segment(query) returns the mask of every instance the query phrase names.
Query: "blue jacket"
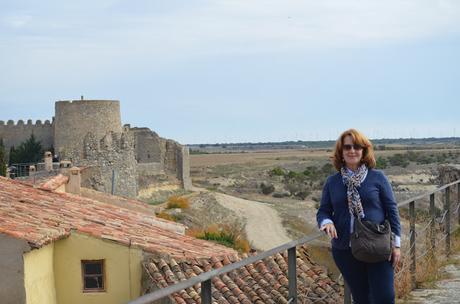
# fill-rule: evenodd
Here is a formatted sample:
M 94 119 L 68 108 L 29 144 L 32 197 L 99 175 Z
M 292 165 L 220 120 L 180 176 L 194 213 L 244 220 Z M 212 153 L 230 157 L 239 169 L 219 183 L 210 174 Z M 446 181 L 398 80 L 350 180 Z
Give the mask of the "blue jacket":
M 381 170 L 369 169 L 366 178 L 358 189 L 363 207 L 365 216 L 364 220 L 368 220 L 377 223 L 383 223 L 386 217 L 389 220 L 392 231 L 398 238 L 401 234 L 401 228 L 397 206 L 390 183 Z M 347 189 L 343 182 L 340 172 L 328 177 L 323 189 L 320 206 L 317 213 L 318 227 L 324 219 L 332 219 L 337 231 L 338 239 L 332 239 L 332 246 L 337 249 L 345 249 L 349 248 L 350 238 L 350 223 L 351 219 L 348 206 L 347 197 Z

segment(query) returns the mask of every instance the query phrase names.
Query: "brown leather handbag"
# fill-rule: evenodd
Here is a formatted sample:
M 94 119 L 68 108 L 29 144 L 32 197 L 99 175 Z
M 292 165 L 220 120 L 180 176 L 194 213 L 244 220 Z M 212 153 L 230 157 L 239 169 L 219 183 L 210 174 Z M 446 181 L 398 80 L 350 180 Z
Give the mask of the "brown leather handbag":
M 389 259 L 392 253 L 392 236 L 390 224 L 386 219 L 382 225 L 378 224 L 355 217 L 354 222 L 354 226 L 352 234 L 350 236 L 352 254 L 357 260 L 369 263 L 381 262 Z

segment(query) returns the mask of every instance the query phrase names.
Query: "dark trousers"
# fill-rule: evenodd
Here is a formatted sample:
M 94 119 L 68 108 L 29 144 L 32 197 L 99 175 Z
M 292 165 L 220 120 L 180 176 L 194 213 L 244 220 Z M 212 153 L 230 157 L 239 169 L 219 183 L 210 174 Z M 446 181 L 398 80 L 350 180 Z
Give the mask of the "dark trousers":
M 350 289 L 353 299 L 353 303 L 358 304 L 395 304 L 394 279 L 394 272 L 391 262 L 387 261 L 376 263 L 367 263 L 356 260 L 351 253 L 351 249 L 341 250 L 332 248 L 332 252 L 334 260 Z

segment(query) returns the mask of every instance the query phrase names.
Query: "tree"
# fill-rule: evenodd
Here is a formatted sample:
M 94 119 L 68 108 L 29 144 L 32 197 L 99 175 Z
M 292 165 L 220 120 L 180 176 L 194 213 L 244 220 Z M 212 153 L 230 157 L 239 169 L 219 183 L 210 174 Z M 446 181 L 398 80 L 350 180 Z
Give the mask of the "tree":
M 6 176 L 7 166 L 6 157 L 6 153 L 5 148 L 3 143 L 3 139 L 0 139 L 0 176 Z
M 17 163 L 32 163 L 40 161 L 42 159 L 43 151 L 40 141 L 36 141 L 34 134 L 30 135 L 29 139 L 19 145 L 18 148 L 11 147 L 10 152 L 10 164 Z

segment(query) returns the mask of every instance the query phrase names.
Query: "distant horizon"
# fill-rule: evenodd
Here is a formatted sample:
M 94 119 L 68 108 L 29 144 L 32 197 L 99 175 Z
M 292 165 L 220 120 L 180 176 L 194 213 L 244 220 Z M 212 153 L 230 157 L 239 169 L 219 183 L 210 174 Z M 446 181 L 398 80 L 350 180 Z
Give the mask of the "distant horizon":
M 191 144 L 185 143 L 183 144 L 187 146 L 210 145 L 233 145 L 256 144 L 269 144 L 274 143 L 272 144 L 292 143 L 307 142 L 311 143 L 322 142 L 334 142 L 338 139 L 329 139 L 325 140 L 293 140 L 260 142 L 228 142 L 206 143 L 195 143 Z M 396 138 L 368 138 L 371 142 L 375 141 L 388 140 L 456 140 L 456 139 L 460 140 L 460 137 L 454 137 L 422 137 L 402 138 L 404 137 Z

